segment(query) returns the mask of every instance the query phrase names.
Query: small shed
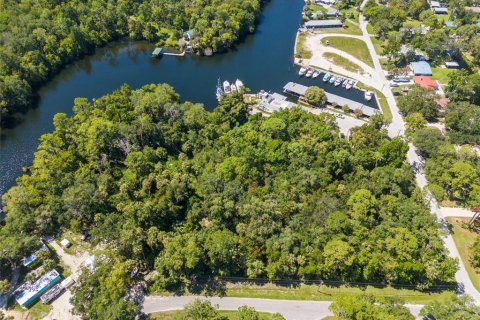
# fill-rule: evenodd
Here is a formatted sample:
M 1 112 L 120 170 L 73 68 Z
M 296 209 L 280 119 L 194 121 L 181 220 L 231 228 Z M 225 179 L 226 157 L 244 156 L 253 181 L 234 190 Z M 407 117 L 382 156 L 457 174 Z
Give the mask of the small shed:
M 415 84 L 426 89 L 434 90 L 438 89 L 438 85 L 437 81 L 433 80 L 431 77 L 427 76 L 415 76 L 414 79 Z
M 183 33 L 183 38 L 184 36 L 185 40 L 189 41 L 196 37 L 197 33 L 196 29 L 192 29 L 188 30 Z
M 432 9 L 435 14 L 448 14 L 448 8 L 444 7 L 442 7 L 436 8 L 436 7 Z
M 60 244 L 65 248 L 69 248 L 72 245 L 70 241 L 66 239 L 62 239 L 64 240 L 61 240 Z
M 339 20 L 338 19 L 334 19 L 332 20 L 312 20 L 305 22 L 304 27 L 310 29 L 333 28 L 338 28 L 343 27 L 343 23 Z
M 445 62 L 445 66 L 448 68 L 452 69 L 456 69 L 460 68 L 460 66 L 458 62 L 454 61 L 447 61 L 449 62 Z
M 439 1 L 430 1 L 430 8 L 440 8 L 441 6 Z
M 417 62 L 412 62 L 410 63 L 410 67 L 415 76 L 430 76 L 432 75 L 432 71 L 430 65 L 425 61 L 415 61 Z

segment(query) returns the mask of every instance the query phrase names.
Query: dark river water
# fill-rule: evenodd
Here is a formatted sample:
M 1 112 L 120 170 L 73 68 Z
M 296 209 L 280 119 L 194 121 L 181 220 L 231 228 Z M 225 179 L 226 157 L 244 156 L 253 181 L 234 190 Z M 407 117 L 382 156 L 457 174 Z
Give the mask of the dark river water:
M 96 98 L 113 91 L 124 83 L 136 88 L 149 83 L 170 83 L 181 95 L 182 99 L 203 103 L 206 109 L 210 110 L 216 107 L 215 90 L 218 78 L 232 82 L 239 78 L 254 92 L 262 89 L 280 92 L 287 82 L 294 81 L 309 85 L 315 84 L 323 87 L 328 91 L 364 103 L 363 92 L 352 90 L 348 91 L 322 82 L 320 77 L 314 80 L 297 77 L 297 69 L 293 63 L 293 53 L 296 31 L 301 23 L 301 13 L 304 0 L 271 0 L 264 9 L 255 34 L 248 36 L 235 48 L 224 54 L 219 54 L 212 57 L 199 57 L 195 56 L 177 57 L 166 56 L 160 59 L 152 59 L 150 55 L 155 45 L 143 42 L 117 42 L 97 50 L 94 54 L 70 65 L 39 90 L 40 99 L 35 107 L 24 116 L 24 121 L 12 130 L 5 130 L 2 134 L 3 138 L 0 142 L 0 195 L 15 183 L 15 179 L 22 173 L 22 167 L 30 166 L 41 135 L 53 130 L 52 117 L 59 112 L 71 114 L 74 97 Z M 376 103 L 371 101 L 372 106 Z

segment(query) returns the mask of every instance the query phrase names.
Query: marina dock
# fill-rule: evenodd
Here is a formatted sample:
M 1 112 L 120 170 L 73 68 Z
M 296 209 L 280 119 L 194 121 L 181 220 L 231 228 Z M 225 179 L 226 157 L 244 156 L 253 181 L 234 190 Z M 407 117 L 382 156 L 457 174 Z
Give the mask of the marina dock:
M 153 52 L 152 53 L 152 57 L 157 57 L 162 55 L 163 53 L 163 48 L 155 48 Z
M 381 112 L 379 110 L 366 105 L 340 96 L 325 92 L 328 104 L 335 104 L 341 106 L 347 105 L 352 111 L 358 109 L 362 110 L 363 114 L 369 117 L 376 114 L 378 114 Z M 285 93 L 299 97 L 303 97 L 308 87 L 297 83 L 292 82 L 288 82 L 283 88 Z

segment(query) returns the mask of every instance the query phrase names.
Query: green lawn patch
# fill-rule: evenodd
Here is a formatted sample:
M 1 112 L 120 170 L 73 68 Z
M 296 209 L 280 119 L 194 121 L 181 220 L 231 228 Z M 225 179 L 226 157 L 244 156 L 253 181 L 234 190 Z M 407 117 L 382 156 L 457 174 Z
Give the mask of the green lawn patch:
M 319 11 L 323 12 L 327 12 L 327 10 L 324 6 L 318 5 L 312 4 L 314 3 L 309 3 L 307 7 L 309 9 L 313 12 L 317 12 Z
M 452 228 L 452 234 L 455 244 L 467 271 L 468 274 L 473 284 L 477 290 L 480 290 L 480 268 L 476 268 L 472 266 L 470 262 L 472 255 L 471 249 L 474 242 L 478 234 L 478 233 L 472 230 L 463 227 L 461 227 L 469 222 L 469 218 L 452 217 L 447 217 L 446 220 L 451 224 Z
M 342 28 L 334 28 L 322 29 L 321 33 L 326 33 L 324 34 L 333 33 L 347 34 L 354 35 L 362 35 L 362 31 L 361 30 L 358 26 L 347 20 L 346 22 L 345 20 L 344 27 Z
M 181 310 L 177 310 L 175 311 L 171 311 L 154 313 L 150 315 L 151 319 L 158 320 L 182 320 L 184 312 Z M 225 316 L 230 320 L 237 320 L 239 319 L 236 313 L 236 311 L 227 311 L 221 310 L 219 311 L 220 315 Z M 269 313 L 266 313 L 260 312 L 260 320 L 268 320 L 272 319 L 273 315 Z
M 448 84 L 449 78 L 449 76 L 453 73 L 458 72 L 458 70 L 439 67 L 432 67 L 432 79 L 437 80 L 441 84 Z
M 298 34 L 296 44 L 295 53 L 295 57 L 297 58 L 308 59 L 312 57 L 312 52 L 306 47 L 305 43 L 307 35 L 308 34 Z
M 334 53 L 328 52 L 327 52 L 322 55 L 326 58 L 326 59 L 330 61 L 334 64 L 338 66 L 342 67 L 347 70 L 350 71 L 354 72 L 359 73 L 363 71 L 361 67 L 347 59 L 341 56 Z
M 373 27 L 369 22 L 366 27 L 367 32 L 372 35 L 376 34 L 375 33 L 373 29 Z
M 358 39 L 347 37 L 337 37 L 334 36 L 330 37 L 326 37 L 321 40 L 324 45 L 328 41 L 330 42 L 330 46 L 337 49 L 341 50 L 357 58 L 372 67 L 373 67 L 373 61 L 366 44 L 364 41 Z
M 342 286 L 334 287 L 328 286 L 308 285 L 294 286 L 290 287 L 278 286 L 271 284 L 260 286 L 248 286 L 236 285 L 227 289 L 226 296 L 233 297 L 242 297 L 291 300 L 306 300 L 331 301 L 340 295 L 352 295 L 371 294 L 376 296 L 389 297 L 395 297 L 400 298 L 409 303 L 418 303 L 423 304 L 432 301 L 442 301 L 448 293 L 446 292 L 430 293 L 404 289 L 397 289 L 392 287 L 380 288 L 376 288 L 371 286 L 361 287 L 350 287 Z
M 13 310 L 22 313 L 22 319 L 35 320 L 39 320 L 45 318 L 52 308 L 52 306 L 44 304 L 38 301 L 28 309 L 24 309 L 17 304 L 13 296 L 9 300 L 7 304 L 7 310 Z

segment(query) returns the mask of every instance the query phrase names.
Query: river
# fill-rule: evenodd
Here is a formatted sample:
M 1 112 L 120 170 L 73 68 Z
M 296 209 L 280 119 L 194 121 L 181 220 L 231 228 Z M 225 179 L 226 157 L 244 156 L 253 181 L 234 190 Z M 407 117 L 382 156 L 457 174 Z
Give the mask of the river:
M 254 93 L 262 89 L 280 92 L 287 82 L 294 81 L 309 85 L 315 84 L 323 87 L 328 91 L 364 103 L 363 92 L 352 90 L 348 91 L 322 82 L 320 77 L 314 80 L 297 77 L 297 69 L 293 63 L 293 53 L 296 31 L 301 23 L 302 0 L 271 0 L 264 8 L 255 33 L 246 37 L 239 45 L 226 53 L 208 57 L 189 56 L 183 57 L 166 56 L 156 60 L 149 57 L 155 45 L 144 42 L 133 42 L 129 41 L 117 42 L 96 50 L 94 54 L 76 62 L 68 66 L 39 90 L 39 100 L 34 108 L 25 114 L 23 121 L 12 130 L 5 130 L 2 134 L 3 138 L 0 142 L 0 196 L 13 185 L 16 179 L 22 172 L 22 167 L 30 166 L 41 135 L 53 130 L 52 117 L 60 111 L 71 115 L 74 97 L 96 98 L 113 91 L 126 82 L 135 89 L 149 83 L 170 83 L 180 95 L 182 99 L 203 103 L 208 111 L 216 107 L 215 90 L 218 78 L 234 81 L 239 77 Z

